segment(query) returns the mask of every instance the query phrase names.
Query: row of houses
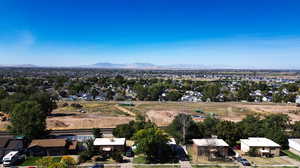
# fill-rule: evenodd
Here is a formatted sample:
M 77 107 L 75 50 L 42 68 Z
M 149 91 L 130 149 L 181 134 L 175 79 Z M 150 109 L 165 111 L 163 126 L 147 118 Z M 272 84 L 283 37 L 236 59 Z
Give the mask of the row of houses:
M 223 139 L 211 138 L 209 139 L 192 139 L 193 143 L 192 148 L 194 153 L 195 153 L 200 157 L 204 157 L 209 160 L 216 160 L 225 159 L 228 157 L 229 153 L 230 147 Z M 280 156 L 280 150 L 281 146 L 273 141 L 267 138 L 261 137 L 250 137 L 247 139 L 241 139 L 240 141 L 241 145 L 240 146 L 240 150 L 242 155 L 246 155 L 250 153 L 250 152 L 254 152 L 256 156 L 265 157 L 275 157 Z M 300 139 L 291 139 L 289 140 L 290 144 L 290 148 L 295 151 L 297 151 L 300 155 Z
M 70 155 L 68 154 L 76 155 L 79 150 L 79 146 L 77 140 L 55 139 L 40 139 L 32 140 L 27 147 L 22 139 L 18 139 L 0 138 L 0 152 L 2 152 L 2 157 L 6 154 L 12 151 L 21 151 L 26 154 L 30 156 L 53 156 Z M 229 157 L 229 154 L 232 149 L 223 139 L 213 138 L 206 139 L 192 139 L 193 144 L 190 146 L 192 150 L 198 157 L 202 157 L 211 160 L 223 160 Z M 250 137 L 247 139 L 240 139 L 240 155 L 246 155 L 254 152 L 256 156 L 265 157 L 276 157 L 280 155 L 281 146 L 273 141 L 267 138 L 261 137 Z M 103 152 L 109 154 L 114 151 L 118 151 L 125 152 L 126 148 L 126 138 L 95 138 L 93 144 L 95 149 Z M 300 155 L 300 139 L 289 139 L 290 151 Z M 174 139 L 171 139 L 169 145 L 176 145 Z
M 17 151 L 21 153 L 26 153 L 27 155 L 34 156 L 56 156 L 68 154 L 77 154 L 78 150 L 78 143 L 76 140 L 58 139 L 39 139 L 33 140 L 29 143 L 24 139 L 20 138 L 14 139 L 16 138 L 0 138 L 0 158 L 1 158 L 10 152 L 15 151 Z

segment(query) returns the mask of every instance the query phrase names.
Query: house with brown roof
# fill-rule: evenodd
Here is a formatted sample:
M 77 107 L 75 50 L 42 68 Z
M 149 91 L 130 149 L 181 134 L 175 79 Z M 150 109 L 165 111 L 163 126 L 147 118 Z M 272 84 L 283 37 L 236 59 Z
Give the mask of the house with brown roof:
M 26 146 L 26 142 L 25 144 L 24 139 L 18 139 L 7 137 L 2 137 L 4 138 L 0 138 L 0 159 L 6 154 L 12 151 L 19 151 L 19 152 L 24 150 Z
M 6 152 L 6 148 L 9 142 L 10 138 L 0 138 L 0 160 L 3 156 L 4 158 L 4 156 Z
M 71 153 L 73 154 L 76 153 L 78 147 L 77 141 L 69 141 L 65 139 L 35 139 L 37 140 L 32 140 L 32 141 L 28 148 L 28 151 L 31 156 L 56 156 L 63 155 Z

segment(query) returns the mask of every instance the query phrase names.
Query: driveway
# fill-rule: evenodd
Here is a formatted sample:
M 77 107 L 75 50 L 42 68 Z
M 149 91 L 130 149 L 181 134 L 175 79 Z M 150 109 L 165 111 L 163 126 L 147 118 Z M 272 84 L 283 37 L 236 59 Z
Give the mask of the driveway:
M 300 162 L 291 158 L 287 156 L 282 156 L 281 158 L 286 161 L 289 162 L 294 165 L 298 167 L 300 167 Z

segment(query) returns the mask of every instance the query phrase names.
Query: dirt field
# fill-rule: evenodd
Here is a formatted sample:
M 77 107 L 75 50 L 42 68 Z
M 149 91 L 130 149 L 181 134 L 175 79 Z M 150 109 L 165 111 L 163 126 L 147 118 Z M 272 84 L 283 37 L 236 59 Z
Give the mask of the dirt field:
M 198 115 L 200 114 L 194 111 L 199 110 L 203 111 L 207 114 L 213 114 L 217 115 L 217 117 L 221 119 L 235 121 L 239 121 L 249 114 L 253 114 L 258 113 L 265 115 L 273 113 L 281 113 L 288 114 L 293 121 L 300 120 L 300 108 L 292 104 L 289 105 L 285 104 L 266 104 L 244 103 L 232 102 L 220 103 L 216 103 L 212 102 L 208 103 L 190 103 L 166 102 L 162 103 L 156 102 L 136 102 L 134 107 L 126 107 L 130 110 L 136 113 L 146 114 L 150 119 L 159 125 L 166 125 L 170 123 L 177 114 L 182 113 L 186 113 L 194 115 Z
M 195 115 L 201 115 L 195 110 L 200 110 L 205 112 L 205 114 L 215 114 L 217 118 L 234 121 L 239 121 L 244 118 L 248 114 L 252 114 L 259 113 L 265 115 L 273 113 L 281 113 L 288 114 L 293 121 L 300 120 L 300 108 L 295 106 L 294 104 L 271 104 L 273 103 L 266 104 L 244 103 L 233 102 L 219 103 L 197 103 L 175 102 L 133 102 L 135 106 L 118 106 L 118 102 L 104 102 L 82 101 L 78 101 L 74 102 L 68 102 L 68 106 L 63 107 L 64 102 L 59 102 L 58 104 L 59 108 L 53 111 L 52 116 L 47 118 L 47 126 L 51 129 L 66 129 L 81 128 L 104 127 L 114 127 L 119 124 L 126 123 L 134 119 L 134 114 L 141 114 L 146 116 L 155 123 L 160 126 L 164 126 L 169 124 L 178 113 L 185 113 Z M 71 103 L 78 103 L 82 105 L 82 108 L 77 108 L 71 107 Z M 0 130 L 5 128 L 9 122 L 0 122 Z M 81 113 L 80 110 L 82 110 L 86 113 Z

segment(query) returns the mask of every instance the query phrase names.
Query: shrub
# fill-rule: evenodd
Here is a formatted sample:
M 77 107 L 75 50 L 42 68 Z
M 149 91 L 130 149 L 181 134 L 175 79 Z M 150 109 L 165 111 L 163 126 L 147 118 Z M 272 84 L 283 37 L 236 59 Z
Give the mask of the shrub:
M 91 158 L 91 155 L 88 153 L 90 152 L 84 151 L 80 153 L 79 156 L 79 161 L 80 163 L 84 163 L 85 162 Z
M 121 163 L 123 161 L 123 157 L 121 153 L 122 152 L 116 151 L 114 151 L 112 155 L 112 159 L 116 161 L 117 162 Z

